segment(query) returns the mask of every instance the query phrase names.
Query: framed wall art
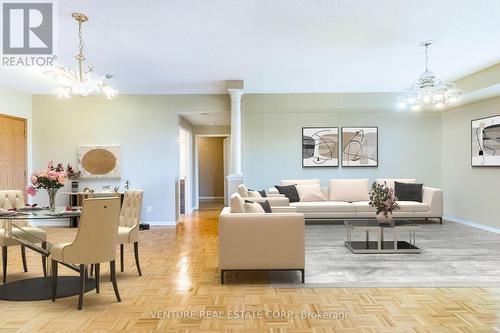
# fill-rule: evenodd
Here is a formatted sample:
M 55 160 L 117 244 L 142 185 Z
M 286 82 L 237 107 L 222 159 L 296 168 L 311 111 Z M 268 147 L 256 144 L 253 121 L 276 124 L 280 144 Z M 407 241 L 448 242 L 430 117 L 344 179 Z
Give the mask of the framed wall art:
M 341 135 L 342 143 L 341 147 L 342 163 L 342 167 L 378 167 L 378 127 L 343 127 L 341 130 Z
M 82 145 L 77 147 L 77 156 L 78 170 L 81 171 L 80 178 L 121 178 L 120 162 L 121 154 L 121 145 L 108 145 L 96 146 Z
M 489 166 L 491 167 L 496 166 L 500 166 L 500 115 L 494 116 L 477 119 L 471 121 L 471 165 L 474 167 Z
M 338 167 L 339 165 L 338 151 L 339 145 L 339 129 L 336 127 L 304 127 L 302 130 L 302 167 Z

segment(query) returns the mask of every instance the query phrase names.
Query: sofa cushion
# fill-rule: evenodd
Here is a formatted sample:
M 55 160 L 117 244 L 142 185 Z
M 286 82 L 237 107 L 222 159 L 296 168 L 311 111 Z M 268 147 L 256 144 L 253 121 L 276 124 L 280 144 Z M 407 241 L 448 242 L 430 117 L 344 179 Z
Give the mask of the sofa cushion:
M 326 201 L 327 200 L 323 194 L 322 192 L 319 184 L 314 184 L 312 185 L 298 185 L 296 186 L 300 199 L 301 202 L 322 201 Z
M 395 195 L 399 200 L 404 201 L 411 201 L 422 202 L 422 190 L 423 184 L 411 184 L 405 183 L 395 182 L 395 187 L 394 189 Z
M 244 213 L 246 212 L 244 206 L 244 201 L 240 194 L 236 193 L 235 193 L 231 196 L 230 203 L 231 213 Z
M 281 180 L 281 185 L 320 185 L 320 179 L 298 179 L 296 180 Z
M 369 201 L 369 184 L 368 179 L 330 179 L 330 200 L 335 201 L 345 201 L 349 202 L 360 201 Z
M 400 206 L 400 210 L 397 211 L 400 212 L 425 212 L 429 210 L 429 205 L 427 204 L 422 203 L 414 201 L 397 201 L 398 205 Z
M 377 179 L 376 181 L 377 183 L 382 185 L 386 184 L 387 187 L 394 189 L 395 185 L 393 184 L 396 182 L 405 183 L 409 184 L 416 183 L 416 179 Z
M 249 214 L 255 213 L 260 214 L 265 213 L 265 211 L 262 206 L 258 203 L 257 202 L 249 203 L 251 202 L 247 202 L 245 203 L 244 204 L 244 208 L 246 213 L 251 213 Z
M 248 189 L 244 184 L 240 184 L 238 187 L 238 192 L 241 197 L 248 197 Z
M 356 210 L 356 212 L 376 212 L 376 208 L 374 207 L 370 207 L 369 205 L 369 201 L 357 201 L 352 203 L 354 206 Z
M 300 202 L 290 203 L 290 206 L 296 207 L 298 212 L 355 212 L 355 208 L 353 204 L 348 202 L 332 201 L 318 201 L 316 202 Z
M 276 189 L 280 192 L 279 193 L 284 195 L 288 198 L 290 203 L 295 202 L 299 202 L 300 200 L 299 195 L 297 191 L 297 189 L 295 185 L 289 185 L 283 186 L 275 185 Z

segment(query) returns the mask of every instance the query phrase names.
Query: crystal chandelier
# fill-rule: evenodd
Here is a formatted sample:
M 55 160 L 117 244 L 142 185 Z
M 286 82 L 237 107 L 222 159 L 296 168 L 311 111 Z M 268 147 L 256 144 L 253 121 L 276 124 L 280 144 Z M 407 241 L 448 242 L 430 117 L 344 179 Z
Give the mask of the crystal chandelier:
M 113 76 L 108 74 L 101 76 L 94 72 L 93 66 L 89 65 L 85 71 L 84 66 L 84 62 L 86 59 L 84 53 L 84 43 L 82 35 L 82 24 L 89 20 L 85 14 L 76 12 L 71 15 L 78 22 L 79 54 L 74 57 L 78 62 L 78 66 L 77 70 L 70 66 L 60 66 L 51 71 L 45 72 L 59 85 L 55 92 L 59 98 L 69 98 L 73 95 L 84 97 L 92 93 L 103 93 L 109 100 L 116 96 L 118 92 L 105 81 Z
M 441 82 L 434 73 L 429 71 L 429 62 L 428 49 L 431 44 L 432 46 L 432 41 L 426 41 L 420 44 L 421 46 L 425 47 L 425 71 L 419 77 L 418 82 L 414 83 L 411 87 L 403 91 L 402 95 L 399 101 L 399 107 L 404 108 L 408 107 L 414 111 L 418 111 L 425 107 L 428 107 L 438 109 L 442 108 L 447 104 L 453 103 L 462 98 L 462 92 L 451 82 Z

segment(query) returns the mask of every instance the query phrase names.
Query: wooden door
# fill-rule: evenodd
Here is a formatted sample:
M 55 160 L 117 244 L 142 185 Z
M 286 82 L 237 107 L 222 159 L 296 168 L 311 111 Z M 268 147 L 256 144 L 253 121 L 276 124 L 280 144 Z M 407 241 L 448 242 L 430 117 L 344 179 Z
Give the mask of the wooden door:
M 12 190 L 17 189 L 25 192 L 27 179 L 26 175 L 27 171 L 27 146 L 26 123 L 26 119 L 3 115 L 0 115 L 0 189 L 5 189 Z

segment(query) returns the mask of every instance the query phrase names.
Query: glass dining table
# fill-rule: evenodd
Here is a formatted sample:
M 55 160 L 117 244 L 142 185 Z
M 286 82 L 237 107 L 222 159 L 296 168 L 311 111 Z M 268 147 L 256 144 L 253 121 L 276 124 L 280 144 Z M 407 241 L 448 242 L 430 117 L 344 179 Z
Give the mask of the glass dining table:
M 0 212 L 0 220 L 3 224 L 3 237 L 10 239 L 31 250 L 39 254 L 44 258 L 44 270 L 48 276 L 33 277 L 25 279 L 19 279 L 0 285 L 0 300 L 25 301 L 47 300 L 51 299 L 52 287 L 52 279 L 50 276 L 50 264 L 48 258 L 54 244 L 46 239 L 42 238 L 39 233 L 35 232 L 31 222 L 77 218 L 81 215 L 79 210 L 72 211 L 68 210 L 64 207 L 57 207 L 54 213 L 45 208 L 35 209 L 31 208 L 21 209 L 17 211 Z M 58 281 L 57 298 L 72 296 L 79 294 L 79 287 L 80 279 L 78 274 L 73 276 L 58 276 Z M 85 292 L 95 289 L 95 279 L 88 278 L 85 283 Z M 80 271 L 78 266 L 70 264 L 60 263 L 70 269 L 79 273 Z

